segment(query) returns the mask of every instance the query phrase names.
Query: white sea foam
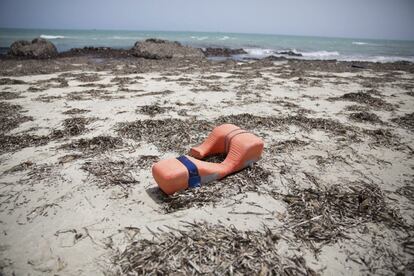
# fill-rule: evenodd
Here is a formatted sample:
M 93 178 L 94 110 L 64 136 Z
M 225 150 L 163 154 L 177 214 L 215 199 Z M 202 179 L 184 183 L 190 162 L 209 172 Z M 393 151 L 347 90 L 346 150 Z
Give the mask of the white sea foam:
M 203 37 L 195 36 L 191 36 L 192 39 L 195 39 L 200 41 L 208 39 L 208 36 L 201 36 Z
M 302 57 L 319 58 L 324 58 L 335 57 L 340 55 L 339 52 L 335 51 L 316 51 L 314 52 L 302 52 L 300 53 L 304 56 Z
M 142 39 L 141 37 L 125 36 L 113 36 L 109 37 L 109 39 L 122 40 L 138 40 Z
M 66 36 L 56 35 L 46 35 L 42 34 L 41 33 L 40 38 L 49 39 L 64 39 L 65 37 Z
M 245 49 L 244 49 L 248 54 L 249 55 L 256 57 L 264 57 L 269 56 L 275 54 L 274 50 L 270 49 L 254 48 L 247 48 Z
M 218 39 L 221 40 L 222 40 L 222 41 L 230 39 L 230 37 L 228 36 L 224 36 Z
M 367 45 L 370 43 L 355 41 L 353 41 L 352 44 L 357 45 Z

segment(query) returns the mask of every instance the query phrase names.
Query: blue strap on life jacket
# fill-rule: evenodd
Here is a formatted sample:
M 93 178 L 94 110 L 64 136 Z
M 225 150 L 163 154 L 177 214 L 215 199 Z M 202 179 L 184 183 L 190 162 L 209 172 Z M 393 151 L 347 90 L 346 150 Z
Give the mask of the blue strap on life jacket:
M 187 169 L 189 173 L 189 176 L 188 185 L 190 188 L 194 188 L 202 186 L 201 185 L 201 178 L 198 172 L 198 170 L 195 164 L 185 156 L 184 155 L 177 158 Z

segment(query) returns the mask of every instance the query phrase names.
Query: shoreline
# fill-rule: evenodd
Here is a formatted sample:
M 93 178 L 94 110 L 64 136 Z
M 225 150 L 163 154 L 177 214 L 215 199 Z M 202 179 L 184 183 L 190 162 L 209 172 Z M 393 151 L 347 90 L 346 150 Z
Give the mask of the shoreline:
M 286 59 L 310 61 L 334 61 L 339 62 L 362 63 L 409 63 L 414 64 L 413 60 L 406 59 L 388 60 L 369 60 L 368 57 L 364 59 L 351 59 L 331 58 L 305 57 L 299 52 L 290 49 L 277 51 L 275 50 L 267 55 L 261 56 L 253 55 L 248 53 L 249 48 L 235 48 L 215 46 L 205 47 L 199 47 L 192 45 L 186 45 L 192 48 L 199 49 L 203 51 L 207 49 L 217 50 L 221 52 L 230 52 L 225 55 L 206 55 L 207 58 L 218 58 L 218 60 L 223 60 L 228 59 L 238 61 L 258 60 L 272 58 Z M 92 46 L 86 46 L 79 48 L 75 47 L 68 50 L 58 52 L 57 58 L 62 57 L 74 57 L 79 56 L 94 55 L 97 57 L 105 57 L 122 58 L 132 57 L 129 53 L 131 49 L 130 47 L 112 47 L 102 46 L 98 47 Z M 29 58 L 9 56 L 10 47 L 1 47 L 0 52 L 0 60 L 11 59 L 31 59 Z M 243 50 L 246 54 L 231 54 L 231 52 L 238 52 Z
M 56 57 L 44 59 L 35 59 L 27 57 L 18 57 L 7 55 L 0 55 L 0 75 L 9 76 L 40 74 L 45 74 L 55 72 L 62 72 L 66 70 L 74 70 L 82 67 L 100 71 L 111 69 L 115 66 L 122 67 L 126 70 L 140 72 L 146 72 L 160 70 L 164 70 L 163 68 L 170 68 L 187 66 L 188 62 L 194 62 L 195 67 L 209 65 L 222 64 L 226 67 L 235 65 L 239 63 L 244 64 L 253 64 L 260 67 L 279 62 L 285 62 L 298 70 L 314 70 L 330 72 L 361 72 L 365 70 L 386 71 L 393 71 L 397 70 L 414 73 L 414 63 L 408 61 L 386 62 L 354 61 L 322 60 L 316 60 L 300 59 L 293 57 L 283 57 L 271 56 L 259 59 L 255 58 L 238 59 L 231 55 L 227 48 L 213 48 L 218 52 L 224 52 L 228 56 L 208 56 L 197 58 L 173 58 L 151 59 L 137 57 L 133 56 L 133 49 L 116 49 L 108 47 L 86 47 L 82 48 L 75 48 L 65 52 L 58 53 Z M 15 68 L 15 70 L 10 70 L 10 68 Z M 241 49 L 232 49 L 238 51 Z

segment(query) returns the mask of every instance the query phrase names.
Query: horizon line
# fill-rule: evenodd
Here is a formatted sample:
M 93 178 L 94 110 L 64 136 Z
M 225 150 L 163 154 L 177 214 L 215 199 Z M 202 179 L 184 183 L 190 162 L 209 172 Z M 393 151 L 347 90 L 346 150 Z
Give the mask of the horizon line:
M 275 33 L 262 33 L 240 32 L 234 32 L 212 31 L 206 31 L 184 30 L 156 30 L 122 29 L 113 29 L 91 28 L 35 28 L 29 27 L 31 28 L 23 27 L 4 27 L 0 26 L 0 29 L 6 29 L 29 30 L 46 30 L 51 31 L 49 30 L 78 31 L 129 31 L 134 32 L 132 31 L 141 32 L 167 32 L 176 33 L 183 32 L 206 33 L 215 33 L 230 34 L 253 35 L 280 36 L 304 37 L 325 38 L 350 39 L 378 40 L 389 41 L 401 41 L 414 42 L 414 38 L 412 39 L 402 39 L 392 38 L 394 39 L 386 38 L 369 38 L 359 37 L 337 36 L 310 35 L 287 34 Z

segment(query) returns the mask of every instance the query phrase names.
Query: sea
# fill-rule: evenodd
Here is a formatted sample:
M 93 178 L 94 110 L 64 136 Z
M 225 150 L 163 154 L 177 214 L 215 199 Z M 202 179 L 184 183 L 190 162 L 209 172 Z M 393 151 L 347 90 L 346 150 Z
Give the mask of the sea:
M 122 48 L 131 48 L 136 41 L 140 41 L 150 38 L 156 38 L 177 41 L 185 45 L 203 48 L 214 47 L 243 48 L 247 53 L 240 58 L 261 58 L 272 55 L 277 56 L 287 56 L 283 52 L 289 51 L 303 55 L 299 57 L 292 57 L 303 59 L 332 59 L 348 61 L 370 61 L 375 62 L 414 61 L 414 41 L 350 38 L 343 38 L 260 34 L 196 32 L 148 31 L 104 30 L 63 30 L 41 29 L 0 29 L 0 52 L 5 53 L 13 41 L 20 40 L 30 40 L 40 36 L 53 42 L 59 51 L 66 51 L 72 48 L 78 48 L 88 46 Z

